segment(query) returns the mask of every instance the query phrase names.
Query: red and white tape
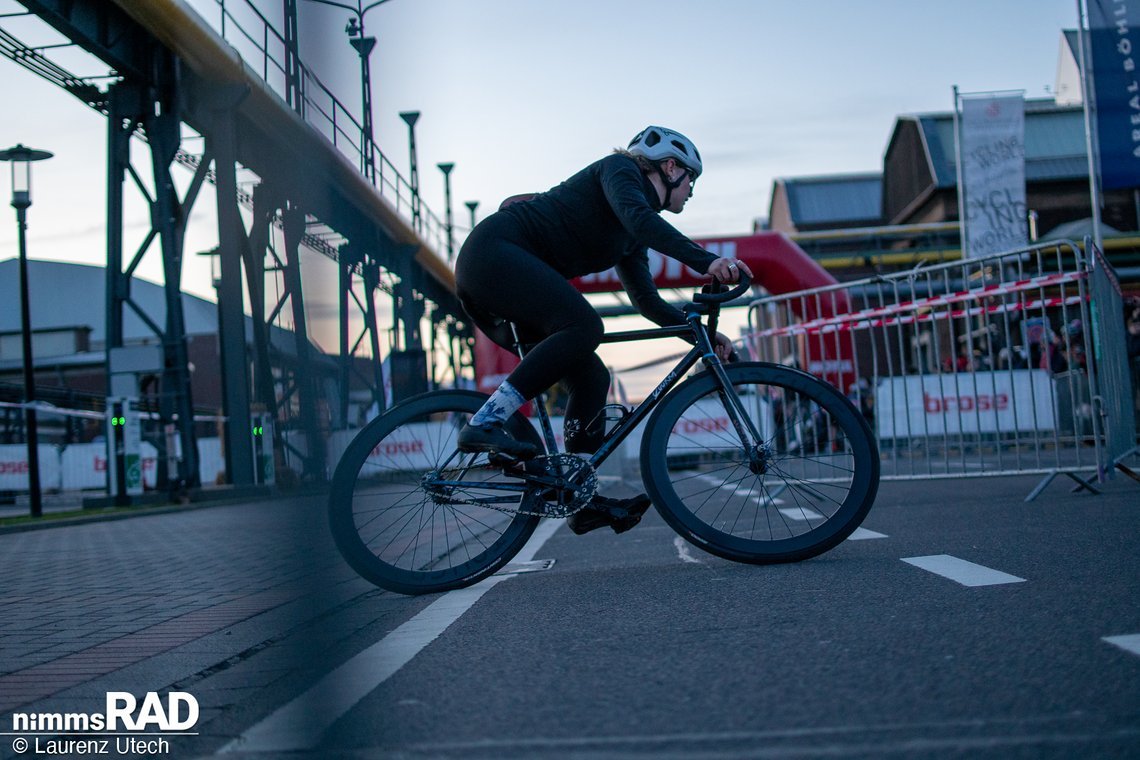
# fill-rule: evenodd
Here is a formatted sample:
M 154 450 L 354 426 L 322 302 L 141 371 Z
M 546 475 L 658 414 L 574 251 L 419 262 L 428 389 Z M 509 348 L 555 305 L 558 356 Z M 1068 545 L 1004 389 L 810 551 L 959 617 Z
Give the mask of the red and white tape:
M 920 314 L 890 318 L 894 315 L 928 309 L 1070 283 L 1085 279 L 1087 274 L 1082 272 L 1052 274 L 1025 280 L 997 284 L 978 289 L 963 291 L 828 317 L 811 320 L 793 325 L 766 329 L 755 334 L 756 338 L 811 334 L 818 334 L 933 321 L 939 319 L 973 316 L 980 314 L 1012 312 L 1074 304 L 1081 302 L 1082 296 L 1059 297 L 949 311 L 925 311 Z

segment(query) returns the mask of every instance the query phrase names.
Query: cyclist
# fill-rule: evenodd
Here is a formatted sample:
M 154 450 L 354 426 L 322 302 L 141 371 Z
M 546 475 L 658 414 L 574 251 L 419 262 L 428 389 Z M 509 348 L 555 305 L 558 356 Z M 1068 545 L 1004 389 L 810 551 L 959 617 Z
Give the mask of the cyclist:
M 569 392 L 563 432 L 567 451 L 587 455 L 596 451 L 604 437 L 603 409 L 610 381 L 608 370 L 595 352 L 605 331 L 600 317 L 568 280 L 614 267 L 635 309 L 660 326 L 685 324 L 683 313 L 660 298 L 649 270 L 647 251 L 650 247 L 722 282 L 738 282 L 740 270 L 752 275 L 747 265 L 732 258 L 718 258 L 687 238 L 658 215 L 663 210 L 680 214 L 703 167 L 696 146 L 680 132 L 651 125 L 636 135 L 627 147 L 593 163 L 549 191 L 506 206 L 478 224 L 462 246 L 455 266 L 459 299 L 477 327 L 499 345 L 510 348 L 513 342 L 506 322 L 515 322 L 522 341 L 536 345 L 459 433 L 459 448 L 469 452 L 493 452 L 525 461 L 538 453 L 532 444 L 515 440 L 502 426 L 518 408 L 561 379 Z M 600 496 L 569 519 L 571 529 L 580 534 L 608 524 L 618 533 L 633 527 L 650 505 L 645 494 L 623 501 Z M 732 351 L 730 339 L 717 333 L 716 352 L 726 360 Z

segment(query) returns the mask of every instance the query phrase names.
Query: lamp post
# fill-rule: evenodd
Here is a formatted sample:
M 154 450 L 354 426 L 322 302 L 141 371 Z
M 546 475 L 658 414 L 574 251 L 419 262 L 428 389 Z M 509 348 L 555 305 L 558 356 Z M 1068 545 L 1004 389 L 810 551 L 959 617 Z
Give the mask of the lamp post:
M 51 153 L 18 144 L 12 148 L 0 152 L 0 161 L 11 162 L 12 194 L 12 205 L 17 211 L 21 313 L 21 328 L 26 430 L 30 508 L 32 517 L 42 517 L 42 499 L 39 468 L 37 423 L 34 405 L 35 401 L 34 360 L 32 349 L 29 292 L 26 247 L 26 213 L 31 204 L 31 163 L 53 157 Z
M 445 223 L 447 238 L 447 250 L 449 263 L 453 260 L 454 256 L 453 223 L 452 212 L 450 174 L 456 164 L 450 162 L 436 164 L 444 176 L 445 200 Z
M 465 204 L 470 213 L 470 228 L 474 229 L 476 222 L 476 210 L 479 204 L 479 201 L 466 201 Z
M 410 161 L 409 180 L 412 197 L 411 201 L 413 226 L 417 231 L 421 231 L 421 216 L 417 156 L 415 137 L 415 125 L 421 114 L 417 111 L 409 111 L 398 114 L 409 127 L 409 139 Z
M 365 35 L 364 19 L 368 11 L 389 0 L 376 0 L 366 5 L 362 0 L 357 0 L 355 6 L 331 0 L 308 0 L 312 2 L 348 10 L 356 15 L 349 20 L 345 28 L 350 44 L 357 52 L 360 58 L 362 98 L 362 139 L 361 151 L 362 171 L 375 185 L 375 139 L 373 123 L 370 71 L 370 55 L 376 44 L 376 38 Z

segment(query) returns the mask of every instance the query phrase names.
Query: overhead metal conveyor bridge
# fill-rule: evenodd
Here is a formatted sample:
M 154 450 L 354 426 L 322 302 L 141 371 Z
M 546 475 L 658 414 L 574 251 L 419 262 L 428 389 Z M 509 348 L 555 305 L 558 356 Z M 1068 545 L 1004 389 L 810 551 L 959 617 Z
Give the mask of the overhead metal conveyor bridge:
M 317 482 L 327 477 L 329 431 L 347 427 L 352 389 L 366 388 L 374 408 L 384 409 L 386 382 L 398 396 L 470 367 L 472 336 L 456 300 L 453 271 L 440 254 L 449 246 L 451 229 L 421 203 L 415 181 L 415 154 L 410 184 L 366 137 L 361 125 L 298 57 L 296 0 L 283 0 L 283 29 L 276 28 L 250 0 L 217 1 L 215 19 L 204 18 L 182 0 L 18 0 L 28 11 L 111 68 L 107 84 L 75 76 L 9 32 L 0 17 L 0 53 L 68 91 L 107 116 L 107 387 L 112 395 L 123 374 L 115 364 L 126 310 L 141 314 L 131 299 L 131 277 L 153 242 L 160 246 L 167 294 L 165 325 L 149 320 L 162 345 L 160 417 L 177 428 L 182 458 L 164 472 L 167 456 L 160 457 L 160 483 L 171 489 L 198 486 L 195 416 L 181 298 L 186 223 L 204 182 L 216 187 L 220 275 L 217 279 L 226 468 L 229 482 L 240 485 L 260 482 L 250 432 L 254 415 L 264 413 L 273 421 L 275 455 L 302 463 L 300 476 Z M 337 267 L 339 352 L 324 354 L 311 340 L 302 261 L 328 260 Z M 151 207 L 152 228 L 138 251 L 124 251 L 124 188 L 133 185 Z M 381 322 L 391 322 L 391 378 L 381 370 Z M 136 136 L 149 145 L 149 171 L 132 165 L 129 145 Z M 193 173 L 188 189 L 179 196 L 172 171 L 177 164 Z M 203 138 L 200 154 L 183 147 L 183 124 Z M 294 340 L 286 347 L 274 334 L 274 326 L 288 326 Z

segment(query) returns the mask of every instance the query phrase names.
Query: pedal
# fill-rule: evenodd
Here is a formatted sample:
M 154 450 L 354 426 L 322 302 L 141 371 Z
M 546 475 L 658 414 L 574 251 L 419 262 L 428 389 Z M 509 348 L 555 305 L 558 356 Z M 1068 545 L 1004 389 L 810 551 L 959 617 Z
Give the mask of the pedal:
M 547 474 L 546 458 L 541 456 L 530 460 L 522 460 L 496 452 L 488 455 L 488 462 L 493 466 L 500 468 L 505 475 L 515 477 L 521 477 Z
M 510 468 L 515 469 L 524 464 L 524 460 L 519 459 L 500 452 L 492 452 L 488 454 L 488 462 L 493 466 L 503 468 Z

